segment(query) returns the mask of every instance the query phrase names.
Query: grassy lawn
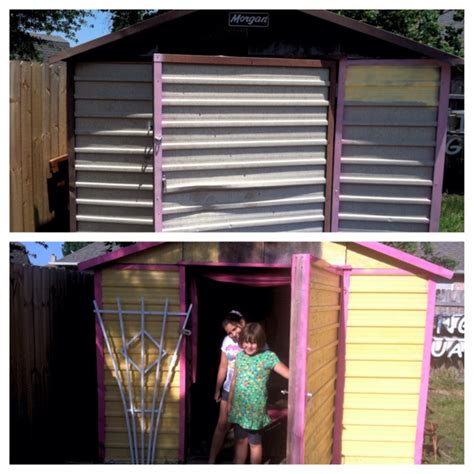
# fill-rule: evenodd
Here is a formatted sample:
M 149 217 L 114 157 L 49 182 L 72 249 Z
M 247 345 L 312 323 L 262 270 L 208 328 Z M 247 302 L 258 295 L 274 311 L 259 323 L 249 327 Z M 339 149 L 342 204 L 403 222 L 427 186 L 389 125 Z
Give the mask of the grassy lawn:
M 447 194 L 443 194 L 441 208 L 440 227 L 439 232 L 464 232 L 464 195 Z
M 430 423 L 437 424 L 436 434 L 438 439 L 438 451 L 436 457 L 433 452 L 431 438 L 425 435 L 425 446 L 423 454 L 423 464 L 464 464 L 464 369 L 449 368 L 435 368 L 431 370 L 428 400 L 428 409 L 426 427 L 430 427 Z

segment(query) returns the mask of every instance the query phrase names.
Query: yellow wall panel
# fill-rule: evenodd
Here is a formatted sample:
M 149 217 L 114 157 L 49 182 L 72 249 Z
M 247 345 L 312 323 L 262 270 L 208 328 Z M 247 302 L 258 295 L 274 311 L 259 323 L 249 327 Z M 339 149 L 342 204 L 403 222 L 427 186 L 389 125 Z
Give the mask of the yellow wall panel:
M 165 243 L 155 247 L 117 260 L 115 263 L 137 263 L 160 264 L 176 263 L 183 259 L 183 243 Z
M 412 103 L 420 104 L 426 106 L 437 106 L 439 98 L 439 91 L 438 86 L 431 84 L 421 88 L 416 85 L 410 84 L 385 86 L 368 84 L 364 85 L 346 85 L 345 101 L 358 101 L 366 103 L 384 103 L 389 104 Z
M 351 441 L 346 443 L 346 449 L 345 451 L 347 456 L 372 456 L 376 453 L 380 457 L 405 457 L 414 456 L 414 443 L 404 442 L 393 442 L 361 441 Z
M 352 456 L 342 456 L 342 464 L 413 464 L 413 457 L 400 458 L 388 457 Z
M 132 289 L 141 288 L 154 288 L 158 287 L 163 288 L 179 288 L 179 275 L 178 271 L 150 271 L 128 270 L 121 270 L 109 269 L 102 272 L 102 283 L 103 287 L 124 287 Z
M 397 378 L 373 377 L 347 377 L 345 380 L 345 393 L 369 393 L 406 394 L 419 394 L 420 388 L 420 380 L 416 379 L 403 378 L 395 379 Z
M 347 393 L 344 397 L 344 404 L 346 408 L 357 409 L 372 409 L 417 410 L 418 406 L 418 396 L 415 394 L 385 394 L 363 393 Z
M 308 330 L 311 332 L 318 329 L 329 325 L 339 323 L 339 304 L 333 309 L 325 309 L 318 307 L 310 307 L 310 316 L 308 324 Z
M 394 344 L 389 346 L 386 344 L 374 344 L 346 344 L 346 359 L 351 360 L 382 360 L 401 361 L 405 360 L 410 361 L 422 361 L 423 355 L 423 344 Z
M 373 310 L 363 309 L 350 309 L 348 313 L 348 319 L 350 323 L 350 326 L 359 327 L 415 327 L 424 327 L 426 320 L 426 309 L 420 310 L 403 310 L 405 311 L 378 309 Z
M 381 293 L 422 293 L 427 291 L 428 284 L 427 280 L 417 276 L 399 275 L 379 275 L 375 276 L 369 275 L 353 275 L 350 279 L 350 291 L 356 293 L 362 292 Z
M 350 265 L 354 268 L 370 269 L 379 268 L 394 269 L 398 268 L 396 262 L 395 262 L 387 257 L 382 256 L 378 253 L 367 249 L 363 249 L 355 245 L 347 244 L 347 265 Z
M 395 441 L 404 441 L 412 439 L 415 439 L 416 433 L 416 426 L 378 426 L 374 425 L 370 426 L 360 425 L 346 425 L 342 434 L 343 441 L 353 440 L 358 441 L 364 440 L 365 441 L 384 441 L 388 442 Z
M 426 293 L 400 293 L 396 294 L 392 293 L 351 293 L 349 300 L 349 309 L 365 309 L 369 310 L 374 309 L 385 309 L 389 308 L 393 310 L 401 309 L 402 310 L 426 310 L 427 304 L 427 297 Z
M 344 244 L 329 242 L 321 242 L 321 258 L 327 262 L 333 265 L 346 265 L 346 247 Z
M 183 260 L 187 261 L 198 262 L 219 262 L 219 248 L 220 244 L 217 242 L 188 242 L 184 244 L 184 251 Z
M 412 82 L 422 83 L 426 82 L 437 83 L 440 79 L 440 68 L 435 66 L 386 65 L 352 65 L 347 69 L 346 82 L 350 84 L 357 84 L 374 83 L 374 84 L 399 82 L 408 80 Z
M 406 410 L 378 410 L 373 409 L 369 410 L 349 410 L 344 413 L 344 425 L 357 425 L 400 426 L 416 426 L 417 418 L 417 410 L 410 411 Z
M 348 360 L 346 363 L 346 376 L 349 377 L 372 377 L 408 377 L 417 378 L 421 377 L 421 368 L 422 362 L 406 361 L 356 361 Z
M 348 344 L 354 343 L 381 344 L 419 344 L 424 342 L 424 328 L 384 327 L 374 327 L 370 328 L 364 327 L 347 327 L 347 338 L 346 340 Z

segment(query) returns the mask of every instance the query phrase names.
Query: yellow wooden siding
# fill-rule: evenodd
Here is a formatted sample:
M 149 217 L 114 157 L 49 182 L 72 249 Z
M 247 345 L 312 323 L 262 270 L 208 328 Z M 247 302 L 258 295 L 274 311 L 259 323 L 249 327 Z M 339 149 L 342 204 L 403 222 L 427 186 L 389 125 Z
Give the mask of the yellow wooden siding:
M 329 464 L 332 458 L 335 404 L 335 390 L 337 366 L 339 318 L 341 294 L 341 278 L 327 271 L 318 264 L 312 266 L 309 305 L 307 371 L 307 392 L 313 395 L 307 400 L 305 419 L 305 464 Z
M 422 278 L 415 276 L 376 276 L 355 275 L 351 277 L 346 338 L 346 372 L 344 398 L 342 448 L 343 463 L 414 463 L 414 457 L 423 354 L 427 299 L 427 282 Z M 373 268 L 377 268 L 377 264 L 372 261 L 364 263 Z
M 440 68 L 435 66 L 411 66 L 389 65 L 368 65 L 360 66 L 352 65 L 347 68 L 346 78 L 345 101 L 374 102 L 388 104 L 415 103 L 427 106 L 437 106 L 439 97 Z
M 118 296 L 123 310 L 140 310 L 140 297 L 144 297 L 145 311 L 163 311 L 166 298 L 170 301 L 169 311 L 180 312 L 179 272 L 175 271 L 148 271 L 107 269 L 102 272 L 102 300 L 104 308 L 116 310 Z M 106 460 L 126 463 L 130 462 L 130 453 L 128 443 L 128 438 L 122 404 L 110 356 L 105 350 L 105 407 L 106 425 L 105 436 Z M 179 421 L 180 369 L 179 364 L 175 370 L 170 389 L 167 396 L 163 413 L 155 461 L 159 463 L 170 462 L 177 462 L 179 443 Z M 169 317 L 167 322 L 164 347 L 169 355 L 162 360 L 162 369 L 159 379 L 159 395 L 164 385 L 171 356 L 176 346 L 180 324 L 177 317 Z M 170 244 L 158 247 L 130 257 L 130 261 L 137 263 L 163 263 L 162 257 L 170 263 L 178 255 L 181 245 Z M 116 351 L 122 349 L 122 342 L 117 315 L 105 314 L 104 320 L 110 335 L 112 344 Z M 124 315 L 126 341 L 130 340 L 141 329 L 140 315 Z M 145 316 L 145 328 L 158 342 L 161 334 L 162 319 L 158 316 Z M 146 375 L 145 406 L 146 410 L 151 407 L 155 382 L 155 368 Z M 151 364 L 158 357 L 158 349 L 149 339 L 145 337 L 145 364 Z M 140 407 L 139 373 L 133 370 L 131 374 L 134 388 L 134 403 Z M 138 364 L 141 360 L 140 340 L 129 347 L 129 354 Z M 120 376 L 127 381 L 126 365 L 120 357 Z M 145 418 L 146 434 L 146 443 L 148 443 L 149 425 L 148 414 Z M 140 415 L 136 415 L 137 424 L 141 422 Z M 138 441 L 140 449 L 140 435 Z
M 139 252 L 117 260 L 116 263 L 136 263 L 159 264 L 177 263 L 179 261 L 183 260 L 183 243 L 164 243 L 166 244 L 159 245 L 150 249 Z
M 321 242 L 321 259 L 334 265 L 346 265 L 346 245 L 338 243 L 328 242 Z
M 368 249 L 363 249 L 355 245 L 347 244 L 346 260 L 346 264 L 350 265 L 354 268 L 373 269 L 378 268 L 391 269 L 395 269 L 399 268 L 394 260 L 383 256 L 379 253 Z
M 183 258 L 185 261 L 200 262 L 219 262 L 219 257 L 220 243 L 216 242 L 188 242 L 184 244 L 184 253 Z

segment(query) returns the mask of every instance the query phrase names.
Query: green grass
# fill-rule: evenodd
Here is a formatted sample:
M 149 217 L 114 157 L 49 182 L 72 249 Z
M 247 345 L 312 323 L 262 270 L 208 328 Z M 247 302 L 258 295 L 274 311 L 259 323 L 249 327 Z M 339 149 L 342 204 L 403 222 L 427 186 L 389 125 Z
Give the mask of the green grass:
M 428 400 L 427 427 L 432 423 L 437 423 L 438 451 L 435 459 L 430 438 L 425 435 L 425 446 L 423 454 L 423 464 L 464 464 L 464 369 L 451 368 L 435 368 L 431 370 Z
M 464 195 L 447 194 L 443 194 L 441 208 L 440 227 L 439 232 L 464 232 Z

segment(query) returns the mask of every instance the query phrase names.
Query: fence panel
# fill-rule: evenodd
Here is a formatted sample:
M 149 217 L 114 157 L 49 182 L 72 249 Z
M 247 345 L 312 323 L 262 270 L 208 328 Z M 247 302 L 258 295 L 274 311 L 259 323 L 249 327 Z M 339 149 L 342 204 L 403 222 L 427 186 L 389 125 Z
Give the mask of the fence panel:
M 93 292 L 93 276 L 81 272 L 17 265 L 12 265 L 10 269 L 10 460 L 11 464 L 26 463 L 88 463 L 97 461 L 97 399 L 95 353 L 95 324 L 92 310 Z
M 49 208 L 48 194 L 49 164 L 50 159 L 67 153 L 66 106 L 66 64 L 52 65 L 19 61 L 10 61 L 10 225 L 11 231 L 37 231 L 52 221 L 54 214 Z

